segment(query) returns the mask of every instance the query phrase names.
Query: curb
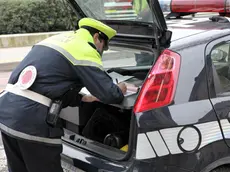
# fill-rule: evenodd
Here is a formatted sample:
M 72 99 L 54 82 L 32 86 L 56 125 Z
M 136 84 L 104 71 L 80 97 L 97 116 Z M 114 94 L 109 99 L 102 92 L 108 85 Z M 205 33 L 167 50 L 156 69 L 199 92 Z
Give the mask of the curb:
M 20 34 L 1 35 L 0 36 L 0 48 L 5 48 L 22 47 L 29 46 L 33 45 L 42 40 L 44 40 L 44 39 L 57 34 L 65 32 L 69 32 L 67 31 L 62 31 L 58 32 L 50 32 L 38 33 Z
M 34 45 L 35 44 L 40 41 L 44 40 L 44 39 L 57 34 L 65 32 L 69 32 L 67 31 L 62 31 L 58 32 L 51 32 L 35 33 L 19 34 L 1 35 L 0 36 L 0 49 L 9 48 L 20 48 Z M 12 61 L 0 63 L 0 72 L 10 72 L 22 61 L 20 60 L 18 61 L 14 60 Z
M 0 35 L 0 48 L 19 48 L 29 46 L 31 46 L 44 39 L 57 34 L 65 32 L 69 32 L 67 31 L 61 31 L 59 32 L 50 32 L 38 33 L 20 34 L 2 35 Z M 14 61 L 10 62 L 11 61 L 7 62 L 0 63 L 0 72 L 10 72 L 21 62 L 19 61 Z

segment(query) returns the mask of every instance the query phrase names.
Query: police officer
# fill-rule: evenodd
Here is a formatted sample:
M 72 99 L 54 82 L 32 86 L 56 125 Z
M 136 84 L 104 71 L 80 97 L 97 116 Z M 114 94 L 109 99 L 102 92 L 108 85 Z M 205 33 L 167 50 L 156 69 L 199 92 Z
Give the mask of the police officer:
M 99 21 L 89 18 L 84 18 L 79 21 L 79 29 L 75 32 L 71 31 L 50 37 L 33 46 L 33 48 L 12 73 L 5 90 L 1 95 L 0 102 L 0 126 L 2 133 L 3 142 L 8 162 L 8 167 L 10 172 L 62 172 L 60 157 L 62 151 L 61 138 L 64 134 L 61 124 L 55 120 L 62 108 L 69 106 L 79 106 L 82 101 L 87 102 L 99 101 L 106 104 L 116 104 L 122 102 L 126 88 L 124 83 L 116 85 L 103 69 L 101 56 L 103 52 L 108 49 L 108 43 L 110 39 L 116 35 L 116 31 Z M 93 96 L 82 95 L 78 92 L 85 86 Z
M 135 11 L 138 17 L 139 18 L 143 21 L 146 22 L 150 22 L 152 19 L 152 14 L 148 5 L 148 4 L 147 0 L 134 0 L 132 1 L 133 7 L 133 8 Z

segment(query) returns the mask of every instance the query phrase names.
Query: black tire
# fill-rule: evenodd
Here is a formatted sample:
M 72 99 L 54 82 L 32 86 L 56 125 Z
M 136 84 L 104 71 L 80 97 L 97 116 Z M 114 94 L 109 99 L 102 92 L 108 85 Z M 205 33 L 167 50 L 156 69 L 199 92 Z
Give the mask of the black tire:
M 223 167 L 219 167 L 211 171 L 212 172 L 230 172 L 230 167 L 228 166 L 221 166 Z

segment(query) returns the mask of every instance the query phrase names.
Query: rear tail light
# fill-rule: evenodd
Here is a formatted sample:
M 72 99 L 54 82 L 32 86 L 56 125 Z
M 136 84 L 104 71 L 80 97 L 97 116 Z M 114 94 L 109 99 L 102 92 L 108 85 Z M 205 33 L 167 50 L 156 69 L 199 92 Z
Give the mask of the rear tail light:
M 134 107 L 134 113 L 136 113 L 150 110 L 156 108 L 157 108 L 170 104 L 174 98 L 175 91 L 176 89 L 179 72 L 180 66 L 180 55 L 167 49 L 163 51 L 163 52 L 158 59 L 155 64 L 152 68 L 148 76 L 148 77 L 143 85 Z

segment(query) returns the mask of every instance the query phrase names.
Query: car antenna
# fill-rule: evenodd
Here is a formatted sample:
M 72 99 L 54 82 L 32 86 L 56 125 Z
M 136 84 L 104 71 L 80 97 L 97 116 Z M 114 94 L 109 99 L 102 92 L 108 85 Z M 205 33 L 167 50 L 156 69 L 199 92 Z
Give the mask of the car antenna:
M 69 12 L 68 6 L 65 1 L 66 0 L 62 0 L 63 2 L 63 4 L 66 9 L 69 16 L 69 20 L 73 28 L 74 33 L 76 33 L 76 29 L 77 30 L 75 26 L 73 20 L 74 22 L 73 17 L 73 15 L 72 17 L 70 10 Z M 69 7 L 72 9 L 70 6 Z

